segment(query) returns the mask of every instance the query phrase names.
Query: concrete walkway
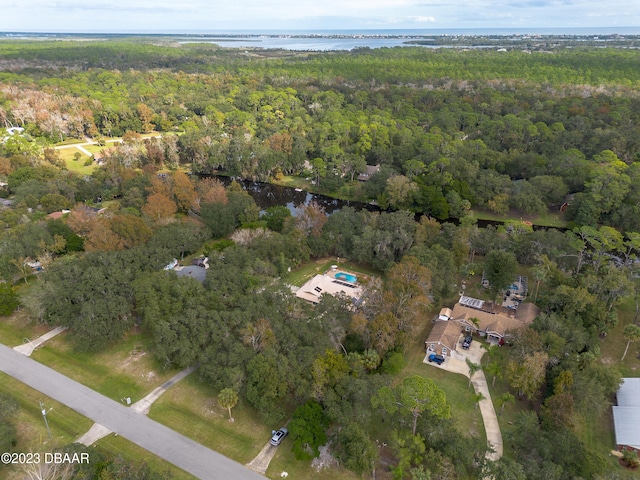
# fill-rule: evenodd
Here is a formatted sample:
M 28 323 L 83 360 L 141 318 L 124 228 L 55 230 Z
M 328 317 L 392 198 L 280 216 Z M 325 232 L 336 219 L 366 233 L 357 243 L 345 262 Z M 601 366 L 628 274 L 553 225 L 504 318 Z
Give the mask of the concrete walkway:
M 132 405 L 130 409 L 143 415 L 148 415 L 151 405 L 164 393 L 171 387 L 188 375 L 194 371 L 198 367 L 190 367 L 180 372 L 163 384 L 155 389 L 149 394 L 142 399 Z M 88 446 L 105 437 L 113 432 L 104 426 L 99 424 L 95 423 L 88 432 L 77 439 L 74 443 L 79 443 Z
M 265 474 L 270 463 L 278 448 L 273 446 L 269 443 L 267 443 L 256 457 L 252 461 L 247 464 L 247 467 L 261 474 Z
M 174 385 L 197 369 L 197 365 L 193 367 L 190 367 L 180 372 L 147 395 L 142 399 L 132 405 L 131 409 L 144 415 L 148 414 L 151 406 L 161 395 Z
M 76 145 L 76 148 L 89 157 L 93 157 L 93 154 L 87 150 L 84 146 L 80 145 Z
M 488 445 L 494 450 L 486 455 L 487 459 L 494 461 L 499 460 L 503 454 L 503 443 L 500 428 L 489 390 L 486 378 L 483 371 L 479 370 L 471 377 L 471 381 L 474 387 L 476 393 L 481 393 L 485 398 L 479 402 L 479 405 L 483 419 Z
M 50 339 L 68 329 L 65 327 L 60 326 L 55 328 L 47 333 L 32 341 L 30 339 L 28 342 L 18 346 L 14 347 L 14 350 L 27 356 L 31 356 L 32 352 Z
M 43 394 L 67 406 L 75 411 L 182 469 L 203 480 L 264 480 L 265 477 L 230 459 L 142 415 L 35 361 L 5 346 L 0 344 L 0 371 L 39 391 Z M 50 415 L 56 415 L 54 410 Z
M 488 446 L 494 451 L 486 454 L 487 459 L 494 461 L 500 459 L 503 454 L 503 443 L 500 428 L 487 383 L 483 370 L 478 370 L 470 379 L 476 393 L 480 393 L 485 397 L 479 403 L 485 429 Z M 479 342 L 473 341 L 468 351 L 453 351 L 451 356 L 447 358 L 443 364 L 439 365 L 428 361 L 428 352 L 425 356 L 424 363 L 453 373 L 461 374 L 468 378 L 470 377 L 470 371 L 465 359 L 467 359 L 476 364 L 481 365 L 481 360 L 485 350 Z

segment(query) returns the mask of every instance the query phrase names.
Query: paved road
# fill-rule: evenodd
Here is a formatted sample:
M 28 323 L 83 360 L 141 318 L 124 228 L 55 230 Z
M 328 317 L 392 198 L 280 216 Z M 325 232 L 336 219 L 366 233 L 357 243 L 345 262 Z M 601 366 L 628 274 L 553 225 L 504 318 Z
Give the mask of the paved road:
M 264 480 L 264 476 L 250 470 L 246 467 L 225 457 L 170 429 L 110 399 L 27 357 L 5 346 L 0 344 L 0 370 L 46 395 L 56 400 L 162 458 L 203 480 Z
M 169 388 L 194 371 L 198 367 L 190 367 L 180 372 L 160 386 L 155 389 L 149 394 L 129 408 L 138 413 L 145 415 L 149 413 L 151 405 Z M 105 437 L 113 432 L 104 426 L 97 423 L 94 423 L 88 432 L 78 438 L 75 442 L 88 446 Z

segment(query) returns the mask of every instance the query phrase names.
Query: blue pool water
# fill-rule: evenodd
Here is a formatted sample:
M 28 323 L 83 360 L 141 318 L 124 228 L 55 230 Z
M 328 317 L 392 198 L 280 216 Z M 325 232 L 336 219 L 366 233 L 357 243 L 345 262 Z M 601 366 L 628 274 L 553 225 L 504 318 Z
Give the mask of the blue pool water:
M 357 279 L 358 278 L 354 275 L 348 274 L 343 272 L 339 272 L 335 274 L 335 278 L 346 281 L 352 283 L 356 283 Z

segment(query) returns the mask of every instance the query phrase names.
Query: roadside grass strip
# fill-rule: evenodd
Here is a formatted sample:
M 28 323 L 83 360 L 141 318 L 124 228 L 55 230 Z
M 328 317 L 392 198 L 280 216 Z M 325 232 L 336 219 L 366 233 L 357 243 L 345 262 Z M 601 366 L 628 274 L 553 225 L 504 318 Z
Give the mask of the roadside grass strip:
M 109 349 L 99 353 L 75 351 L 65 332 L 34 352 L 32 358 L 112 399 L 126 404 L 127 397 L 134 403 L 173 376 L 178 370 L 163 371 L 149 353 L 148 340 L 141 334 L 133 334 Z
M 114 457 L 119 456 L 126 460 L 147 463 L 151 469 L 158 473 L 162 473 L 167 472 L 171 480 L 195 480 L 196 477 L 164 460 L 160 458 L 143 448 L 118 435 L 111 434 L 100 440 L 94 445 L 97 450 L 104 452 Z
M 271 429 L 260 422 L 255 411 L 247 405 L 241 402 L 231 410 L 235 422 L 229 422 L 227 410 L 218 405 L 215 390 L 198 380 L 196 375 L 187 377 L 164 394 L 151 406 L 149 417 L 198 442 L 238 462 L 246 464 L 256 456 L 271 436 Z

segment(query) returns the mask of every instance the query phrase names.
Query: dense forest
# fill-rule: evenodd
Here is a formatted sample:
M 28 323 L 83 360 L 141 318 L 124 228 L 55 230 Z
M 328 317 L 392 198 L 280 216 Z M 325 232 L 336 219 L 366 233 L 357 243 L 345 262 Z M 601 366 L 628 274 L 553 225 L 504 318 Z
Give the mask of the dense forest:
M 314 176 L 324 192 L 365 200 L 377 200 L 382 206 L 422 213 L 441 219 L 460 218 L 471 208 L 487 209 L 503 216 L 510 208 L 533 217 L 568 203 L 567 218 L 579 225 L 607 224 L 623 230 L 638 230 L 638 162 L 638 76 L 636 52 L 621 50 L 560 50 L 550 53 L 438 50 L 418 48 L 384 49 L 276 59 L 253 59 L 208 45 L 192 45 L 175 48 L 126 43 L 92 45 L 27 43 L 1 45 L 0 64 L 8 65 L 0 76 L 0 121 L 6 126 L 25 126 L 32 142 L 12 137 L 4 146 L 5 157 L 69 138 L 121 136 L 128 132 L 184 132 L 177 141 L 141 140 L 113 153 L 114 160 L 127 167 L 151 166 L 174 168 L 178 163 L 189 164 L 195 173 L 223 172 L 228 175 L 267 180 L 289 174 Z M 352 180 L 368 165 L 381 165 L 380 173 L 364 186 Z
M 198 366 L 201 379 L 219 390 L 235 392 L 270 426 L 291 416 L 291 434 L 296 458 L 311 459 L 328 440 L 341 464 L 361 476 L 388 469 L 392 478 L 431 479 L 476 478 L 554 480 L 627 478 L 585 443 L 579 426 L 605 415 L 622 376 L 617 364 L 601 360 L 601 340 L 619 324 L 618 307 L 629 299 L 635 306 L 635 318 L 624 330 L 629 343 L 638 341 L 640 220 L 640 116 L 638 53 L 632 50 L 559 49 L 542 53 L 407 48 L 264 57 L 258 53 L 222 49 L 209 45 L 153 45 L 134 41 L 91 43 L 0 42 L 0 126 L 25 128 L 21 133 L 0 133 L 0 195 L 14 202 L 0 211 L 0 296 L 4 315 L 24 307 L 37 322 L 67 326 L 77 349 L 91 351 L 111 348 L 136 327 L 151 338 L 154 356 L 166 367 Z M 406 353 L 440 306 L 456 301 L 461 284 L 470 283 L 491 263 L 507 280 L 526 270 L 542 312 L 529 328 L 514 335 L 501 365 L 495 360 L 485 368 L 504 380 L 524 409 L 515 419 L 517 434 L 505 437 L 505 457 L 488 463 L 484 441 L 458 429 L 440 387 L 428 378 L 401 375 Z M 315 307 L 297 299 L 283 278 L 314 258 L 349 258 L 373 272 L 361 303 L 325 294 Z M 387 211 L 361 211 L 348 207 L 329 215 L 314 202 L 292 212 L 284 206 L 261 210 L 236 181 L 226 187 L 211 174 L 270 181 L 299 176 L 324 193 L 377 203 Z M 103 144 L 113 137 L 123 137 L 87 175 L 74 172 L 54 145 L 87 138 Z M 468 215 L 472 208 L 533 218 L 563 207 L 568 229 L 535 229 L 519 220 L 483 229 Z M 173 259 L 206 254 L 210 264 L 204 283 L 162 269 Z M 371 425 L 388 430 L 392 458 L 381 462 Z M 368 164 L 381 167 L 366 183 L 355 180 Z M 504 283 L 483 294 L 493 300 Z M 434 399 L 428 408 L 412 394 Z M 48 215 L 65 210 L 60 219 Z

